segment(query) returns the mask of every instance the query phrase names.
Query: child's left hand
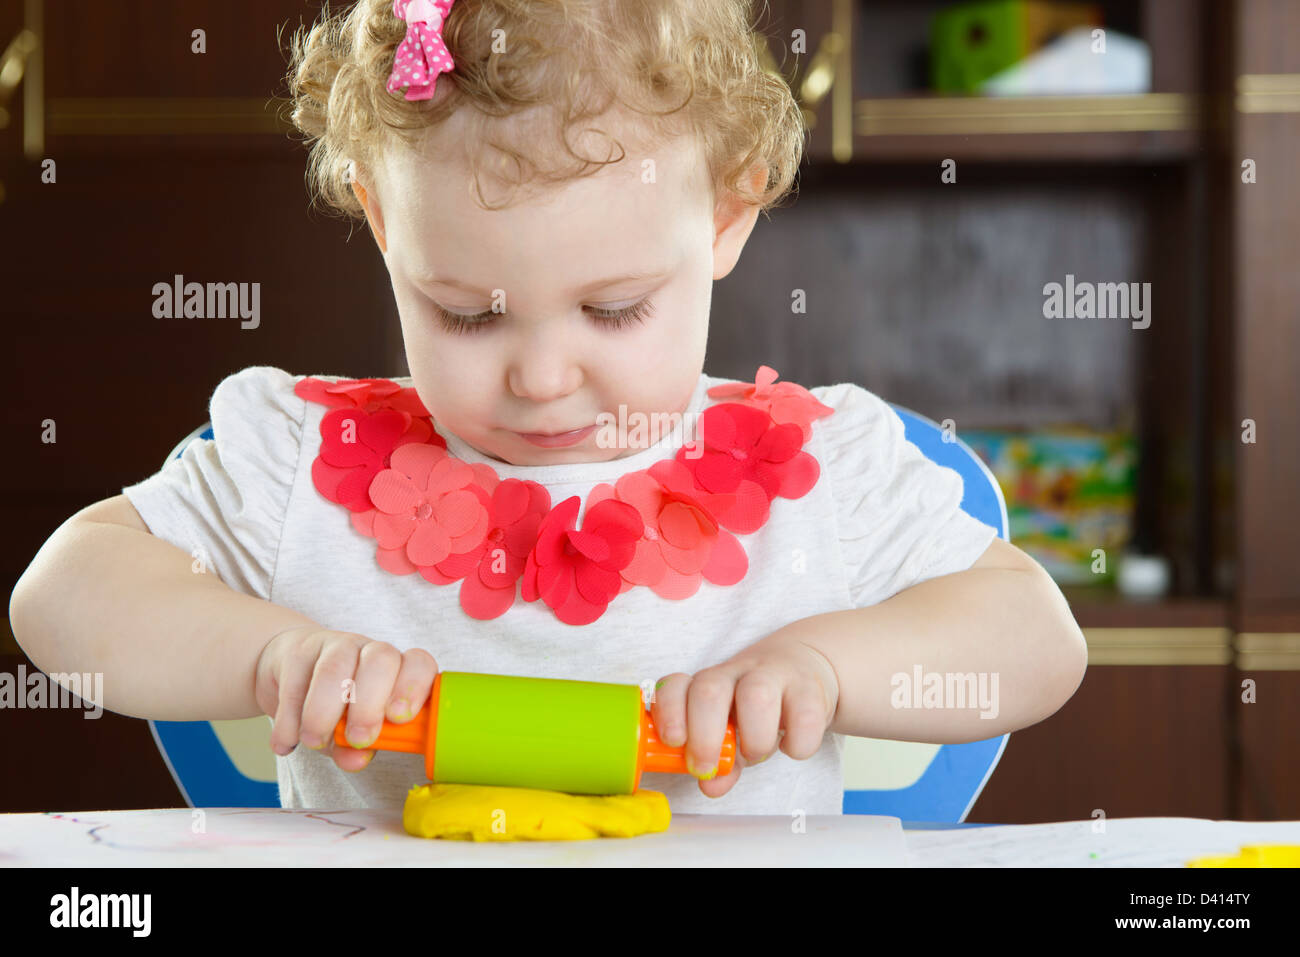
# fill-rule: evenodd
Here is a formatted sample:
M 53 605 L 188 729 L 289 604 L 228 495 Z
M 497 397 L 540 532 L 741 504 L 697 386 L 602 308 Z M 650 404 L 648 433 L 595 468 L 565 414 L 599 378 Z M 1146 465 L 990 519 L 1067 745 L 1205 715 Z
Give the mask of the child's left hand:
M 709 797 L 720 798 L 734 786 L 742 768 L 765 760 L 777 747 L 796 760 L 806 760 L 817 751 L 838 707 L 838 683 L 832 667 L 822 654 L 797 640 L 762 641 L 720 664 L 691 675 L 672 673 L 660 680 L 653 695 L 651 713 L 659 738 L 673 747 L 686 743 L 687 766 L 698 779 L 701 791 Z M 716 778 L 716 767 L 729 717 L 734 717 L 737 742 L 736 761 L 730 774 Z

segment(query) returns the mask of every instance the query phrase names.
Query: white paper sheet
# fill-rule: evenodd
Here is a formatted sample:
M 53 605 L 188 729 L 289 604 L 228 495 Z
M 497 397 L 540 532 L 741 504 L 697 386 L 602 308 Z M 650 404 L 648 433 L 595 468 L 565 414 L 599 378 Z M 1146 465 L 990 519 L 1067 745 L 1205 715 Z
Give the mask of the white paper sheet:
M 1241 846 L 1253 844 L 1300 845 L 1300 822 L 1245 822 L 1187 818 L 1141 817 L 1020 825 L 1009 825 L 929 831 L 907 830 L 906 837 L 911 866 L 1131 867 L 1184 867 L 1192 858 L 1237 855 Z
M 901 822 L 897 818 L 865 815 L 807 816 L 804 832 L 795 833 L 790 816 L 675 814 L 667 832 L 633 837 L 551 842 L 471 842 L 414 838 L 402 829 L 400 809 L 327 811 L 221 808 L 181 809 L 0 815 L 0 866 L 202 866 L 493 866 L 908 866 Z

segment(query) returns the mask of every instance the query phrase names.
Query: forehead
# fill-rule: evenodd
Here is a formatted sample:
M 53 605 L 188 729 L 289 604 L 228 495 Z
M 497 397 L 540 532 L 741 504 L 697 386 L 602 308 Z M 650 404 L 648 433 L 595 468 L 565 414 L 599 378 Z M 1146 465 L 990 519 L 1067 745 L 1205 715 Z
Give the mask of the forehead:
M 412 273 L 492 281 L 481 273 L 484 260 L 518 272 L 543 259 L 553 274 L 566 264 L 653 267 L 654 251 L 678 245 L 686 231 L 712 219 L 712 198 L 707 168 L 698 139 L 689 135 L 647 145 L 629 122 L 606 116 L 587 124 L 609 132 L 626 155 L 588 175 L 552 184 L 526 184 L 513 193 L 492 172 L 493 164 L 502 162 L 502 153 L 489 147 L 480 156 L 479 185 L 486 203 L 510 203 L 500 210 L 483 210 L 473 194 L 472 174 L 461 147 L 466 129 L 462 110 L 442 126 L 429 132 L 417 149 L 393 148 L 382 157 L 378 183 L 388 241 Z M 620 150 L 606 136 L 586 134 L 576 127 L 568 135 L 581 156 L 618 156 Z M 526 137 L 528 121 L 513 134 Z

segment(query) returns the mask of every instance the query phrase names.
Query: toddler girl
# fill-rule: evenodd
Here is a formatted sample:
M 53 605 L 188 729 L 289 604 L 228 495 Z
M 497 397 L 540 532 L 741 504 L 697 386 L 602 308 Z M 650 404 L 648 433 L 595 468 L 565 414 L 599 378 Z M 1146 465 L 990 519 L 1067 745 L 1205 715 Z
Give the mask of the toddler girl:
M 283 806 L 344 808 L 399 804 L 423 773 L 421 756 L 368 750 L 383 719 L 407 721 L 426 699 L 438 669 L 639 684 L 653 690 L 652 719 L 668 744 L 685 744 L 693 775 L 644 774 L 641 785 L 665 792 L 677 812 L 841 814 L 843 734 L 939 742 L 985 739 L 1045 718 L 1073 693 L 1084 668 L 1083 640 L 1060 593 L 1040 567 L 961 510 L 960 476 L 923 458 L 886 402 L 850 382 L 804 389 L 763 365 L 748 382 L 703 375 L 712 283 L 731 272 L 759 214 L 790 192 L 804 139 L 800 111 L 785 83 L 759 68 L 746 0 L 363 0 L 293 38 L 293 121 L 311 140 L 310 184 L 330 207 L 367 222 L 390 274 L 411 375 L 386 379 L 294 374 L 269 366 L 246 368 L 218 384 L 209 405 L 214 440 L 195 440 L 160 472 L 75 516 L 50 539 L 14 593 L 15 632 L 42 669 L 106 672 L 106 706 L 126 714 L 178 720 L 271 715 Z M 891 705 L 891 674 L 930 671 L 999 673 L 1003 696 L 996 721 L 953 710 L 902 710 Z M 737 724 L 738 766 L 722 779 L 713 772 L 729 717 Z M 349 679 L 348 734 L 357 751 L 332 743 Z

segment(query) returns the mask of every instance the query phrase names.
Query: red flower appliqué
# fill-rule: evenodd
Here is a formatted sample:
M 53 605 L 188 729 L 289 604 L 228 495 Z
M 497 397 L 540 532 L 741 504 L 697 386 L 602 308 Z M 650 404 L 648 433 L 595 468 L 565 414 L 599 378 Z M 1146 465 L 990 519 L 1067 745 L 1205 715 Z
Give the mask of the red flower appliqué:
M 690 597 L 705 583 L 732 585 L 745 576 L 749 561 L 735 533 L 753 533 L 767 521 L 774 497 L 798 498 L 810 491 L 820 474 L 817 460 L 800 448 L 811 436 L 811 422 L 833 411 L 795 383 L 776 383 L 776 371 L 763 365 L 751 385 L 735 383 L 712 388 L 709 396 L 736 396 L 703 412 L 699 438 L 669 459 L 595 487 L 589 495 L 581 529 L 575 526 L 582 502 L 574 495 L 553 507 L 547 489 L 534 481 L 500 478 L 488 464 L 463 462 L 449 455 L 416 391 L 382 379 L 330 381 L 306 377 L 294 387 L 299 396 L 331 408 L 321 419 L 321 447 L 312 467 L 313 482 L 325 499 L 348 507 L 354 529 L 376 540 L 376 563 L 394 575 L 418 574 L 434 585 L 461 582 L 459 601 L 467 615 L 484 621 L 505 614 L 520 593 L 527 602 L 544 601 L 564 623 L 579 625 L 596 621 L 618 595 L 640 584 L 671 600 Z
M 536 542 L 542 521 L 551 509 L 549 492 L 537 482 L 510 478 L 498 483 L 492 495 L 487 534 L 477 548 L 462 556 L 454 556 L 428 570 L 422 570 L 430 581 L 448 583 L 463 578 L 460 594 L 460 605 L 471 617 L 487 620 L 503 614 L 515 600 L 517 582 L 524 573 L 528 556 Z
M 791 423 L 800 427 L 804 443 L 811 438 L 811 425 L 814 420 L 831 414 L 834 410 L 818 400 L 804 387 L 790 382 L 775 383 L 778 375 L 775 369 L 765 365 L 758 368 L 753 385 L 742 383 L 725 383 L 708 389 L 708 395 L 719 398 L 728 397 L 732 401 L 758 408 L 768 413 L 776 424 Z
M 393 450 L 390 467 L 376 474 L 368 493 L 376 509 L 366 513 L 378 545 L 377 558 L 380 565 L 397 574 L 407 574 L 423 567 L 436 565 L 452 556 L 467 553 L 481 545 L 488 528 L 490 496 L 477 482 L 474 469 L 435 446 L 412 443 Z
M 718 519 L 728 529 L 741 533 L 751 533 L 765 524 L 769 516 L 770 502 L 774 497 L 799 498 L 812 488 L 821 473 L 816 459 L 799 449 L 802 443 L 800 428 L 792 423 L 774 424 L 769 414 L 759 409 L 737 403 L 726 403 L 708 408 L 701 417 L 699 438 L 678 451 L 676 459 L 689 469 L 697 486 L 712 493 L 735 493 L 736 499 L 733 506 L 719 513 Z
M 631 562 L 644 526 L 635 508 L 617 500 L 605 500 L 587 509 L 582 530 L 575 529 L 575 522 L 581 502 L 578 496 L 571 496 L 551 510 L 540 526 L 537 542 L 528 557 L 522 583 L 522 595 L 527 602 L 541 599 L 555 611 L 557 618 L 569 624 L 587 624 L 601 616 L 608 605 L 621 591 L 623 580 L 619 573 Z
M 713 513 L 722 512 L 734 506 L 735 495 L 713 494 L 694 487 L 690 471 L 673 458 L 656 463 L 648 470 L 626 474 L 613 486 L 606 483 L 594 487 L 588 498 L 588 506 L 614 497 L 635 507 L 643 524 L 642 536 L 637 542 L 633 559 L 622 572 L 624 592 L 635 585 L 646 585 L 662 597 L 681 600 L 695 594 L 703 579 L 718 585 L 731 585 L 743 578 L 748 566 L 747 556 L 736 537 L 720 527 Z
M 367 492 L 375 476 L 389 465 L 389 457 L 394 449 L 407 444 L 420 443 L 445 448 L 447 443 L 432 429 L 427 411 L 413 389 L 403 388 L 388 380 L 343 380 L 334 383 L 307 377 L 296 384 L 295 393 L 304 398 L 331 406 L 332 410 L 323 417 L 320 427 L 322 441 L 319 454 L 312 466 L 313 483 L 328 500 L 347 506 L 352 512 L 363 512 L 372 508 Z
M 333 408 L 351 408 L 371 412 L 387 409 L 402 411 L 419 418 L 426 418 L 430 415 L 418 397 L 416 390 L 385 379 L 364 379 L 329 381 L 307 376 L 296 384 L 294 393 L 303 398 Z

